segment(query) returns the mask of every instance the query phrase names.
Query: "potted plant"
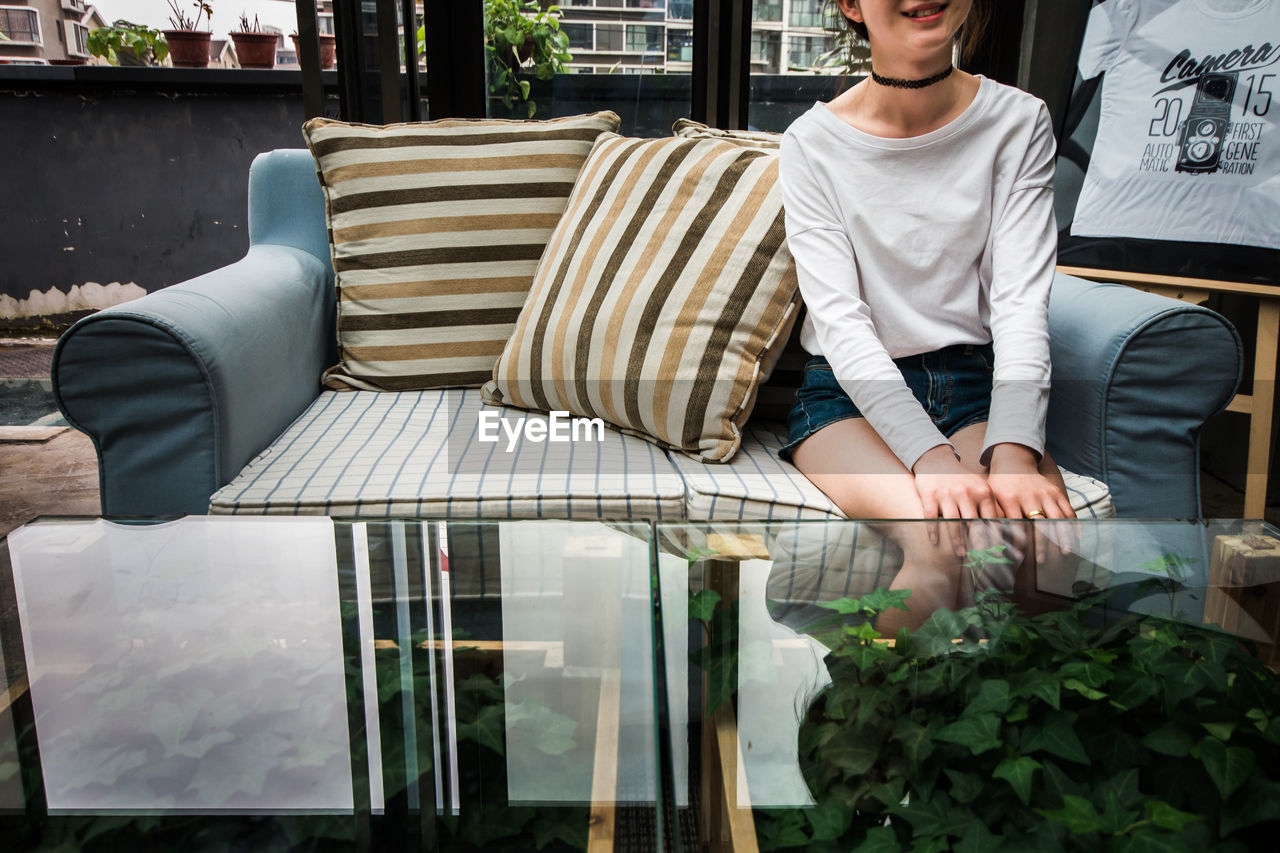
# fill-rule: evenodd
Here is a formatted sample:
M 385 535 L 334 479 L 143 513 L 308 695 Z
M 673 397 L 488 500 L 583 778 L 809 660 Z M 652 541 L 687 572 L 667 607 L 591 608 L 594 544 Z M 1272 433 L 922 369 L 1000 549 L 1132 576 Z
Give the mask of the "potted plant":
M 538 106 L 530 97 L 531 88 L 530 75 L 539 80 L 549 80 L 573 59 L 568 50 L 568 36 L 560 30 L 559 7 L 554 5 L 542 10 L 536 0 L 485 0 L 485 48 L 489 79 L 489 91 L 499 97 L 507 110 L 514 110 L 521 103 L 528 118 L 533 118 Z
M 192 4 L 196 11 L 194 18 L 183 12 L 175 0 L 167 0 L 172 13 L 169 19 L 174 28 L 163 31 L 168 45 L 174 67 L 194 67 L 203 68 L 209 66 L 211 34 L 207 29 L 202 31 L 197 29 L 203 15 L 207 24 L 211 22 L 212 10 L 208 0 L 197 0 Z
M 909 591 L 877 591 L 859 600 L 845 599 L 821 605 L 836 611 L 833 629 L 818 636 L 831 650 L 825 660 L 833 683 L 812 700 L 798 735 L 798 758 L 816 808 L 757 810 L 756 825 L 762 850 L 974 850 L 1143 851 L 1268 849 L 1280 824 L 1280 678 L 1247 653 L 1241 640 L 1203 626 L 1108 607 L 1106 593 L 1079 603 L 1068 611 L 1027 616 L 994 594 L 979 593 L 977 605 L 957 612 L 938 611 L 915 632 L 902 629 L 892 643 L 878 636 L 873 620 L 888 608 L 904 608 Z M 1176 591 L 1174 581 L 1145 581 L 1139 594 Z M 971 566 L 1002 561 L 998 549 L 971 553 Z
M 336 37 L 332 34 L 318 33 L 321 63 L 322 69 L 328 70 L 336 67 Z M 301 61 L 300 36 L 295 30 L 290 36 L 295 52 Z
M 121 66 L 150 66 L 160 64 L 169 52 L 168 44 L 161 33 L 144 25 L 135 24 L 123 19 L 118 19 L 111 26 L 92 30 L 87 39 L 86 46 L 91 55 L 104 58 L 109 62 Z
M 275 67 L 277 38 L 276 33 L 263 33 L 256 13 L 251 23 L 246 12 L 242 12 L 239 18 L 239 29 L 229 33 L 229 37 L 233 40 L 241 67 L 245 68 L 270 69 Z

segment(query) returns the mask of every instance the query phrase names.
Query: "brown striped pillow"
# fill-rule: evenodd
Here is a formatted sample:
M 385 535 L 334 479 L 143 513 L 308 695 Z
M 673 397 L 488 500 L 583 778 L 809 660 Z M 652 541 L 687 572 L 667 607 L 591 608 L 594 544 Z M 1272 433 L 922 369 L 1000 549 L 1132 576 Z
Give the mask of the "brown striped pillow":
M 610 111 L 547 121 L 461 120 L 371 126 L 318 118 L 303 125 L 325 194 L 333 262 L 337 277 L 339 364 L 325 371 L 323 384 L 332 389 L 400 390 L 479 385 L 488 378 L 525 300 L 541 254 L 566 205 L 572 187 L 599 133 L 618 130 L 619 117 Z
M 758 382 L 785 343 L 800 305 L 794 266 L 786 246 L 776 153 L 713 139 L 632 139 L 605 133 L 596 143 L 540 264 L 527 303 L 483 393 L 489 401 L 536 410 L 563 410 L 604 420 L 706 461 L 727 461 L 740 445 L 740 428 L 752 409 Z
M 672 126 L 673 135 L 685 138 L 716 138 L 769 149 L 779 149 L 782 133 L 764 131 L 730 130 L 715 127 L 687 118 L 679 118 Z

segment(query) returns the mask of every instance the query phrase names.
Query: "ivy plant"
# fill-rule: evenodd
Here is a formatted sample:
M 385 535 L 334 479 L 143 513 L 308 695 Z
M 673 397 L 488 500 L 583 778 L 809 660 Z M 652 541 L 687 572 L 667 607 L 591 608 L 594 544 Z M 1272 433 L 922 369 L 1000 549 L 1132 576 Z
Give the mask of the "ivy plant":
M 91 55 L 108 59 L 110 63 L 118 65 L 159 65 L 168 55 L 168 45 L 161 32 L 140 24 L 136 24 L 119 18 L 111 26 L 93 30 L 87 37 L 86 46 Z
M 1280 679 L 1251 656 L 1241 641 L 1203 626 L 1107 608 L 1107 594 L 1095 595 L 1065 611 L 1027 617 L 996 593 L 979 593 L 977 605 L 955 612 L 937 610 L 917 631 L 901 630 L 891 644 L 874 628 L 877 615 L 891 608 L 907 609 L 908 591 L 878 590 L 860 599 L 844 598 L 821 606 L 834 611 L 818 636 L 831 651 L 824 659 L 833 683 L 810 704 L 798 738 L 798 760 L 817 807 L 756 811 L 760 849 L 821 851 L 1144 851 L 1269 849 L 1280 827 Z M 1161 579 L 1142 583 L 1159 591 L 1176 583 Z
M 522 103 L 527 117 L 532 118 L 538 109 L 531 97 L 531 77 L 538 80 L 550 80 L 571 61 L 568 37 L 560 28 L 559 7 L 554 5 L 542 10 L 536 0 L 484 0 L 486 62 L 489 76 L 489 92 L 499 97 L 507 110 L 514 110 Z

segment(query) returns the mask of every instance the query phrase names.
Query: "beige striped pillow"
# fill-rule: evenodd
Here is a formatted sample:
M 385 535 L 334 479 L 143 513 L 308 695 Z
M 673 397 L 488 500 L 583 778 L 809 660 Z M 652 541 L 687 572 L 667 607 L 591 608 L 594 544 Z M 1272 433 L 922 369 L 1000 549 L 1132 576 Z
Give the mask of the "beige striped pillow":
M 727 461 L 740 445 L 740 427 L 751 412 L 758 382 L 785 343 L 800 304 L 794 267 L 786 245 L 776 154 L 714 139 L 632 139 L 606 133 L 597 142 L 544 255 L 518 324 L 482 392 L 489 401 L 536 410 L 566 410 L 581 416 L 596 417 L 706 461 Z
M 687 118 L 680 118 L 675 121 L 672 127 L 673 136 L 688 138 L 717 138 L 770 149 L 779 149 L 782 133 L 764 131 L 730 130 L 715 127 Z
M 303 125 L 325 194 L 333 262 L 337 277 L 339 363 L 324 373 L 323 384 L 332 389 L 401 390 L 479 385 L 488 378 L 525 300 L 541 254 L 566 205 L 571 189 L 599 133 L 618 130 L 619 117 L 610 111 L 547 121 L 461 120 L 370 126 L 317 118 Z

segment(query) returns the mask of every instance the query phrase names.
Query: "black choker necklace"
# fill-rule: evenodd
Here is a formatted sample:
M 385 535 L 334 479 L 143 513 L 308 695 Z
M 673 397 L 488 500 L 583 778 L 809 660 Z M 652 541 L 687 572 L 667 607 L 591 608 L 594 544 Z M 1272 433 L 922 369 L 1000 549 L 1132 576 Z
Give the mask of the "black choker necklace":
M 948 68 L 934 75 L 924 78 L 913 80 L 881 76 L 872 69 L 871 74 L 873 80 L 878 84 L 890 87 L 908 89 L 918 89 L 927 87 L 943 80 L 953 72 L 955 66 L 948 66 Z

